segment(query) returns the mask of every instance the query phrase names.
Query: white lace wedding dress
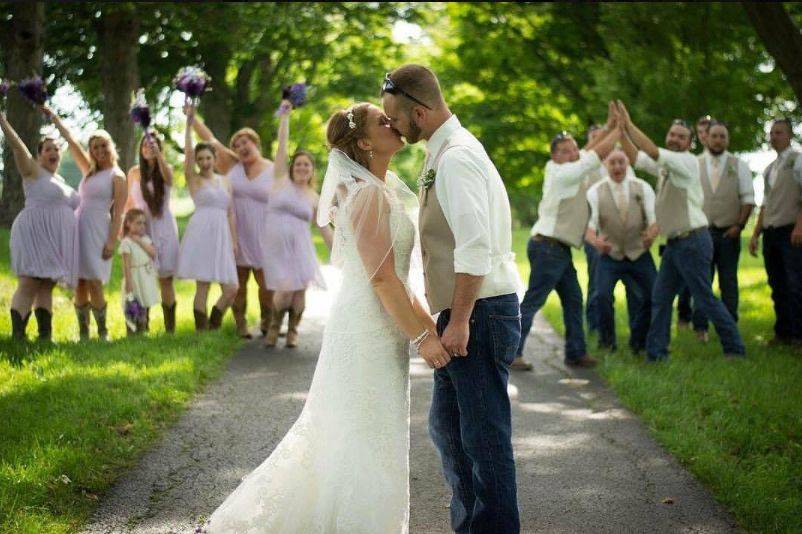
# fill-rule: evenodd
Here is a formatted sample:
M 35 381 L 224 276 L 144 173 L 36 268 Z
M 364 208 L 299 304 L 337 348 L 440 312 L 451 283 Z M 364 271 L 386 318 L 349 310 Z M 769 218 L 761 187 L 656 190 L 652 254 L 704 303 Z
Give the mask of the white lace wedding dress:
M 245 478 L 240 485 L 212 515 L 206 528 L 209 533 L 363 533 L 378 534 L 408 532 L 409 511 L 409 343 L 383 308 L 372 287 L 354 240 L 353 229 L 348 223 L 346 210 L 340 210 L 335 220 L 341 254 L 342 284 L 327 321 L 318 362 L 305 406 L 297 421 L 267 460 Z M 407 281 L 415 231 L 412 221 L 402 209 L 389 213 L 393 228 L 393 250 L 396 270 L 401 281 Z

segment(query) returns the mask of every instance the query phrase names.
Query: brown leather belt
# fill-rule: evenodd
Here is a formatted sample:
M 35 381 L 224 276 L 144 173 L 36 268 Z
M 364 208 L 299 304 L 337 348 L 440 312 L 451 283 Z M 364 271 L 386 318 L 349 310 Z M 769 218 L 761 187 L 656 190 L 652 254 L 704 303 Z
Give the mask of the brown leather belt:
M 532 237 L 532 239 L 537 242 L 545 242 L 563 247 L 567 247 L 569 246 L 553 237 L 541 235 L 542 234 L 537 234 Z
M 700 227 L 695 229 L 687 231 L 672 237 L 668 239 L 668 242 L 686 238 L 698 233 L 705 231 L 707 231 L 707 227 Z

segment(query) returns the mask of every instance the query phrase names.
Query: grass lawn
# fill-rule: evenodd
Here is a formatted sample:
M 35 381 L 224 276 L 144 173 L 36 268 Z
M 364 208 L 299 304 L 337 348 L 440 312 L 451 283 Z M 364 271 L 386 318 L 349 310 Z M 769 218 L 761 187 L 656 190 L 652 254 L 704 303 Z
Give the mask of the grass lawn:
M 756 259 L 748 255 L 744 239 L 739 275 L 740 289 L 740 326 L 749 357 L 741 361 L 725 361 L 713 328 L 708 345 L 699 343 L 691 332 L 672 330 L 670 362 L 650 366 L 626 350 L 628 332 L 624 290 L 620 283 L 616 291 L 616 323 L 619 351 L 611 354 L 596 352 L 596 339 L 588 340 L 589 350 L 603 360 L 598 371 L 625 405 L 641 417 L 658 441 L 709 488 L 735 515 L 743 527 L 752 532 L 802 532 L 802 350 L 770 348 L 766 344 L 773 334 L 774 313 L 761 257 Z M 528 278 L 529 267 L 525 249 L 529 231 L 516 231 L 514 241 L 521 275 Z M 552 293 L 544 309 L 545 316 L 559 332 L 564 333 L 561 308 L 556 293 Z M 586 288 L 587 274 L 584 252 L 574 250 L 574 259 L 583 292 Z M 743 236 L 752 235 L 748 228 Z
M 119 294 L 121 260 L 115 257 L 112 279 L 108 287 L 110 343 L 91 342 L 77 343 L 77 326 L 69 295 L 59 289 L 54 296 L 54 345 L 14 344 L 8 338 L 10 327 L 8 309 L 16 281 L 9 267 L 8 230 L 0 229 L 0 413 L 0 532 L 76 532 L 94 508 L 99 495 L 154 442 L 155 438 L 178 416 L 201 385 L 219 374 L 228 357 L 241 345 L 228 314 L 222 331 L 196 335 L 191 311 L 194 283 L 178 282 L 177 335 L 164 337 L 160 305 L 151 310 L 152 333 L 146 337 L 126 339 Z M 258 316 L 256 292 L 253 287 L 249 300 L 250 323 L 255 324 Z M 36 336 L 35 319 L 31 319 L 28 329 L 29 339 Z M 210 306 L 220 291 L 216 288 L 210 296 Z

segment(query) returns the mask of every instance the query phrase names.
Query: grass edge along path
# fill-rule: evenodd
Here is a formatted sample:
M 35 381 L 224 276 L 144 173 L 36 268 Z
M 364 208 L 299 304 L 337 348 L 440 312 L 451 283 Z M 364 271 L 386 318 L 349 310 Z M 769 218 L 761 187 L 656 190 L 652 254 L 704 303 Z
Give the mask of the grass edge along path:
M 692 332 L 672 330 L 670 361 L 666 364 L 650 365 L 627 350 L 628 325 L 623 287 L 619 283 L 615 295 L 616 329 L 619 349 L 614 353 L 599 352 L 594 335 L 587 339 L 589 353 L 600 358 L 599 374 L 627 408 L 641 419 L 658 442 L 707 487 L 717 499 L 731 510 L 742 527 L 751 532 L 802 532 L 802 349 L 769 348 L 767 343 L 773 334 L 774 313 L 762 259 L 749 257 L 744 240 L 739 269 L 740 298 L 739 325 L 749 356 L 744 360 L 725 360 L 714 328 L 710 327 L 710 341 L 706 344 L 699 343 Z M 560 334 L 564 335 L 562 309 L 556 294 L 552 292 L 543 310 L 545 317 Z M 529 231 L 515 231 L 514 246 L 520 271 L 526 283 L 530 269 L 525 251 Z M 587 272 L 584 252 L 573 250 L 574 260 L 583 294 L 586 290 Z M 749 227 L 743 236 L 752 235 Z

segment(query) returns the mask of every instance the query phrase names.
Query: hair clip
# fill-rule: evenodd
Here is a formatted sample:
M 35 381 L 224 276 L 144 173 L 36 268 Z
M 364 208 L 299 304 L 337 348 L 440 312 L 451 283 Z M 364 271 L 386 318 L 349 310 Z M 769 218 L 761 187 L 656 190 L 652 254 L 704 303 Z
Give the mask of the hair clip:
M 347 113 L 347 117 L 349 122 L 348 124 L 350 129 L 356 129 L 356 124 L 354 121 L 354 116 L 353 109 L 349 109 Z

